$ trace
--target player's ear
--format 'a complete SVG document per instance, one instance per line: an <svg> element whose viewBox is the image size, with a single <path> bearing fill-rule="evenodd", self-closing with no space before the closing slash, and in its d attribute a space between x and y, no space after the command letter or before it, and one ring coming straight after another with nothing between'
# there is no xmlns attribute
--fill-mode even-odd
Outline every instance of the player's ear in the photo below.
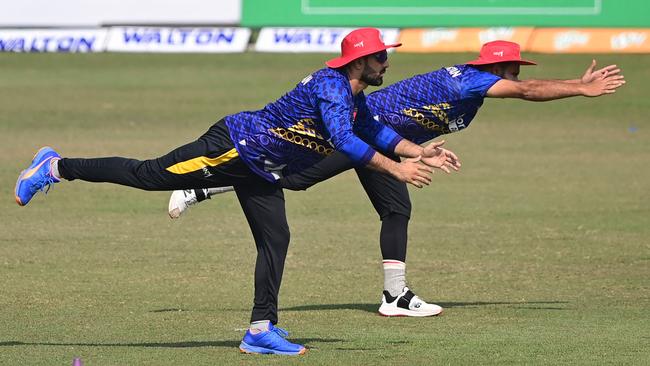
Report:
<svg viewBox="0 0 650 366"><path fill-rule="evenodd" d="M500 77L503 77L504 75L504 65L501 63L496 63L491 65L491 73Z"/></svg>
<svg viewBox="0 0 650 366"><path fill-rule="evenodd" d="M351 62L351 67L355 70L363 70L367 61L365 57L361 57Z"/></svg>

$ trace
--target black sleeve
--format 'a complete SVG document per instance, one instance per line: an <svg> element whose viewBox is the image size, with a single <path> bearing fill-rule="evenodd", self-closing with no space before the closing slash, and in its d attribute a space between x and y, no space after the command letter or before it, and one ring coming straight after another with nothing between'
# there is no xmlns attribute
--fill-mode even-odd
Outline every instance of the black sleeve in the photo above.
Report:
<svg viewBox="0 0 650 366"><path fill-rule="evenodd" d="M281 178L276 182L281 187L287 189L296 191L301 190L305 190L319 182L326 180L344 171L354 167L353 161L341 152L335 151L335 152L308 168L298 173L292 174Z"/></svg>

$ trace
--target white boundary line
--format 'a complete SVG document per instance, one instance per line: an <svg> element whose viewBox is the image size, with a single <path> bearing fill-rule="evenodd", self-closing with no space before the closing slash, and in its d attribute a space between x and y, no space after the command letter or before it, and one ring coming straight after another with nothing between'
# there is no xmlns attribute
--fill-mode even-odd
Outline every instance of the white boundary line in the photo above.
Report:
<svg viewBox="0 0 650 366"><path fill-rule="evenodd" d="M309 0L301 0L301 13L307 15L357 15L361 14L368 15L477 15L588 15L600 15L602 11L602 0L593 0L593 7L504 7L500 8L496 7L388 7L312 7Z"/></svg>

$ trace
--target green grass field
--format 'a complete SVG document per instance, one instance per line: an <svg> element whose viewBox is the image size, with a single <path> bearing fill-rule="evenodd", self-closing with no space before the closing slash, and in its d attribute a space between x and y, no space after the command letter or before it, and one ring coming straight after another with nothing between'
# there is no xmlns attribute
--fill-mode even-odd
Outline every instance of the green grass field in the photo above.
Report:
<svg viewBox="0 0 650 366"><path fill-rule="evenodd" d="M305 192L287 192L287 210L293 236L281 294L280 324L292 332L291 338L311 348L306 356L295 358L239 354L236 348L248 323L252 301L252 272L256 249L234 194L222 195L194 209L176 223L167 218L167 192L152 193L113 185L68 181L20 208L13 201L15 179L41 145L53 146L66 156L85 157L116 155L150 159L196 138L221 117L241 110L256 109L277 98L324 61L330 55L117 55L0 54L0 223L0 365L70 365L74 357L82 357L86 365L320 364L325 365L397 364L422 365L584 364L647 365L650 359L650 109L650 55L598 56L600 64L619 63L629 83L614 95L596 99L577 98L547 103L534 103L512 100L488 100L468 130L447 137L448 146L462 157L463 171L454 175L435 174L433 186L411 191L414 208L410 229L408 281L421 297L446 307L444 316L424 319L384 318L376 314L383 283L378 242L379 221L353 173L346 173ZM592 59L587 55L566 56L528 55L541 65L522 69L522 78L577 78ZM472 58L469 54L428 55L393 55L386 83Z"/></svg>

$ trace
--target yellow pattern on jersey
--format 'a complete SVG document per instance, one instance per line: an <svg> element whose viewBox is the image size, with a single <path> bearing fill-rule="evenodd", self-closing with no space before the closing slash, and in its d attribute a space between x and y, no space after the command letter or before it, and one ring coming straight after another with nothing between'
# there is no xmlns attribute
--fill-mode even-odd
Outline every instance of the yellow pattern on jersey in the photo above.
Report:
<svg viewBox="0 0 650 366"><path fill-rule="evenodd" d="M322 135L318 134L314 128L314 121L309 118L298 121L295 125L285 129L281 127L273 128L268 130L283 139L292 143L303 146L322 155L329 155L335 150L325 140Z"/></svg>
<svg viewBox="0 0 650 366"><path fill-rule="evenodd" d="M448 127L443 127L434 121L428 118L421 112L414 108L409 108L402 111L404 114L423 127L429 130L436 131L443 133L449 133L450 131ZM423 106L422 109L429 111L433 116L446 125L449 125L449 118L446 110L451 109L451 105L445 102L437 104Z"/></svg>

